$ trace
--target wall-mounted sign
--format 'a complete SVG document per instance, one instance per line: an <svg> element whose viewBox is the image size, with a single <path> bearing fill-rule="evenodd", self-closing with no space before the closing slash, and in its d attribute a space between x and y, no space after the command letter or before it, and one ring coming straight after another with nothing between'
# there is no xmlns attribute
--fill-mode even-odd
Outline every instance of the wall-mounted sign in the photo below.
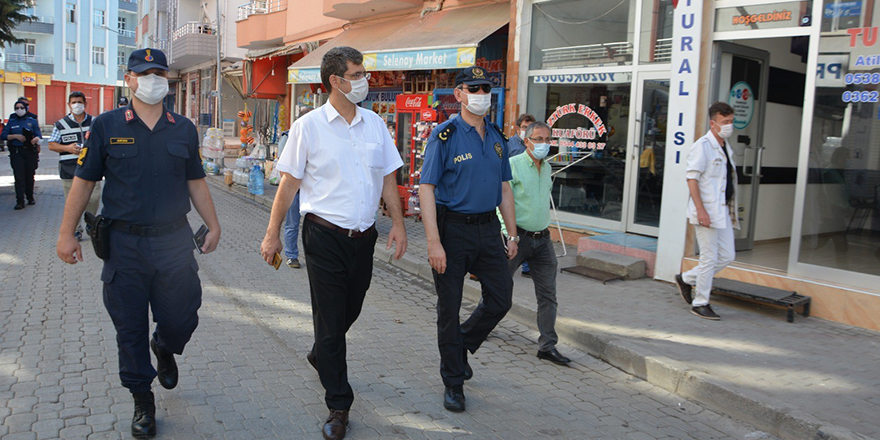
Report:
<svg viewBox="0 0 880 440"><path fill-rule="evenodd" d="M584 150L604 150L606 142L595 142L596 139L607 134L607 128L599 114L587 105L572 103L560 106L549 117L546 122L552 129L550 145L559 147L560 157L564 160L568 159L565 155L573 151ZM589 128L578 127L574 129L552 128L560 118L572 114L576 114L584 117L593 125Z"/></svg>
<svg viewBox="0 0 880 440"><path fill-rule="evenodd" d="M37 79L36 81L37 85L51 85L52 75L48 74L37 74Z"/></svg>
<svg viewBox="0 0 880 440"><path fill-rule="evenodd" d="M728 99L728 103L734 110L734 120L733 124L735 129L745 129L750 123L754 112L755 102L755 96L750 86L745 81L739 81L731 89Z"/></svg>
<svg viewBox="0 0 880 440"><path fill-rule="evenodd" d="M22 79L21 73L17 72L5 72L4 81L4 82L9 83L11 83L20 84Z"/></svg>
<svg viewBox="0 0 880 440"><path fill-rule="evenodd" d="M411 51L380 52L364 53L364 67L368 70L374 71L393 70L415 70L461 68L473 66L476 62L476 47L461 47L457 48L434 49Z"/></svg>
<svg viewBox="0 0 880 440"><path fill-rule="evenodd" d="M787 2L720 8L716 10L715 31L734 31L768 29L784 28L810 25L810 2L806 1Z"/></svg>
<svg viewBox="0 0 880 440"><path fill-rule="evenodd" d="M0 70L0 83L5 82L5 72L4 70Z"/></svg>
<svg viewBox="0 0 880 440"><path fill-rule="evenodd" d="M288 83L303 83L318 84L322 82L320 76L320 68L313 68L309 69L288 69Z"/></svg>
<svg viewBox="0 0 880 440"><path fill-rule="evenodd" d="M430 106L430 96L422 94L401 94L396 96L396 105L398 110L420 111Z"/></svg>
<svg viewBox="0 0 880 440"><path fill-rule="evenodd" d="M632 73L624 72L616 73L573 74L567 75L545 75L535 76L533 80L535 84L611 84L630 83L632 80Z"/></svg>
<svg viewBox="0 0 880 440"><path fill-rule="evenodd" d="M837 3L829 3L823 6L823 14L825 18L857 17L861 15L862 7L862 0L856 1L848 1Z"/></svg>

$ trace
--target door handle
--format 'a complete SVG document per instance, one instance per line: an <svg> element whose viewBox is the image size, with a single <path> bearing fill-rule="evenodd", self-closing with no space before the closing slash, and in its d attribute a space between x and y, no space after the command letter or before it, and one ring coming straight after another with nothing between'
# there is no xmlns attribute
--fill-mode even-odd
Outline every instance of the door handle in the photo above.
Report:
<svg viewBox="0 0 880 440"><path fill-rule="evenodd" d="M754 177L755 173L754 167L749 165L750 163L748 159L748 154L749 150L757 149L755 147L747 146L744 150L742 169L743 176L750 177ZM747 172L751 168L751 173Z"/></svg>
<svg viewBox="0 0 880 440"><path fill-rule="evenodd" d="M763 177L762 170L762 161L763 151L766 147L758 147L756 148L757 152L757 158L754 173L759 179Z"/></svg>

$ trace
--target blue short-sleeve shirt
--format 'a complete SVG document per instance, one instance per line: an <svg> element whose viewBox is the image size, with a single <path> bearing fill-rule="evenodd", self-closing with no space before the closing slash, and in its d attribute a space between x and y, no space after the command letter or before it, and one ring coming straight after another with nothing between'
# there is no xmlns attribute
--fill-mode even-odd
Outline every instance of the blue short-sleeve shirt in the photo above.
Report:
<svg viewBox="0 0 880 440"><path fill-rule="evenodd" d="M441 124L433 130L426 147L420 182L436 186L435 193L436 202L452 211L467 214L483 213L493 211L500 205L502 198L502 182L511 180L507 141L496 126L489 119L485 118L485 139L481 138L475 127L468 124L460 116ZM449 124L455 124L455 129L443 142L438 136L445 131Z"/></svg>
<svg viewBox="0 0 880 440"><path fill-rule="evenodd" d="M163 115L151 130L140 120L132 107L124 107L101 114L93 122L84 147L78 160L77 177L91 181L105 180L102 198L104 205L102 215L113 220L119 220L147 226L155 226L171 224L185 216L191 209L187 181L205 177L199 153L199 138L197 129L190 120L178 114L163 109Z"/></svg>

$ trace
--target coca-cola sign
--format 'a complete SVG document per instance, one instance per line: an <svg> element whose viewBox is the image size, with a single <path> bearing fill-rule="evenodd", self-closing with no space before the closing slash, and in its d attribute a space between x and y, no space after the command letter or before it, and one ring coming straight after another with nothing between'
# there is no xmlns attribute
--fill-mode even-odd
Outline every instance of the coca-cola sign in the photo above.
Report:
<svg viewBox="0 0 880 440"><path fill-rule="evenodd" d="M402 94L396 97L397 110L401 110L418 111L428 107L429 97L428 95Z"/></svg>

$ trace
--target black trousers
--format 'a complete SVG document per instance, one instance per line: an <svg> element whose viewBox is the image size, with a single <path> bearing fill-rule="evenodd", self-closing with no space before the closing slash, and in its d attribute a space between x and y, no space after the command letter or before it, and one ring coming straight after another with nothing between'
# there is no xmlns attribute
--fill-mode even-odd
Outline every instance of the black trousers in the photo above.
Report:
<svg viewBox="0 0 880 440"><path fill-rule="evenodd" d="M161 237L143 237L116 230L110 231L110 258L105 261L101 277L104 284L103 293L104 303L116 330L119 361L119 373L122 385L135 394L149 391L156 372L151 362L149 343L150 336L149 309L157 325L152 336L159 347L166 351L181 355L198 325L199 320L197 312L201 304L202 290L198 273L198 266L193 254L192 231L188 226Z"/></svg>
<svg viewBox="0 0 880 440"><path fill-rule="evenodd" d="M315 341L314 349L319 377L325 390L325 401L328 409L349 410L352 404L354 395L347 377L346 350L346 333L360 315L366 292L371 284L374 249L378 234L374 228L372 235L362 238L351 238L317 224L305 218L302 231L303 247L307 262L306 266L310 285Z"/></svg>
<svg viewBox="0 0 880 440"><path fill-rule="evenodd" d="M464 381L464 349L474 353L512 306L512 281L508 267L508 262L498 219L494 217L488 224L468 224L446 221L442 227L441 242L446 253L447 268L444 274L433 272L436 291L438 296L437 309L438 344L441 358L440 373L445 386L461 385ZM468 272L478 276L482 290L482 297L480 303L468 319L462 325L459 318L464 278Z"/></svg>
<svg viewBox="0 0 880 440"><path fill-rule="evenodd" d="M24 202L25 198L28 200L34 200L34 190L35 174L38 164L38 154L35 149L19 147L10 147L10 161L14 177L14 185L17 202Z"/></svg>

